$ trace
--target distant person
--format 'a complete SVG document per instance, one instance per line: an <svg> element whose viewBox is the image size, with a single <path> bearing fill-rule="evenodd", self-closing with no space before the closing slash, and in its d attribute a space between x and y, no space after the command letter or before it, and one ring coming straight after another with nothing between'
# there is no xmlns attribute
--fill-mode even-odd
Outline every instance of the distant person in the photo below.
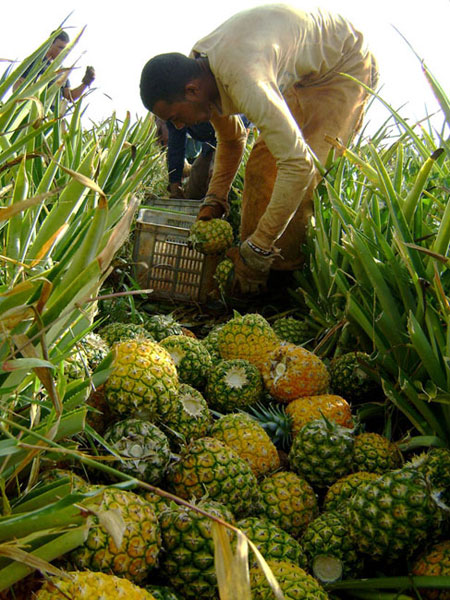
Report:
<svg viewBox="0 0 450 600"><path fill-rule="evenodd" d="M189 57L176 53L161 54L150 59L143 68L140 83L140 93L144 106L162 119L170 120L178 127L190 126L201 121L212 121L218 139L214 170L205 199L197 218L205 220L222 216L228 210L228 195L245 150L246 134L236 115L244 113L259 133L247 161L243 190L240 247L229 249L228 254L234 264L234 273L229 292L233 296L254 296L265 292L268 279L289 281L289 277L273 276L273 271L293 271L303 264L302 246L313 211L313 191L319 180L315 157L324 164L332 145L329 141L338 138L346 145L361 125L364 107L369 94L366 88L375 88L377 81L377 65L361 33L344 17L321 10L309 12L282 4L270 4L249 9L236 14L194 45Z"/></svg>
<svg viewBox="0 0 450 600"><path fill-rule="evenodd" d="M70 82L67 78L62 87L61 92L62 97L69 101L74 101L78 99L95 80L95 72L94 67L88 65L80 85L75 88L70 89ZM67 45L70 40L67 32L63 31L57 35L42 60L42 67L36 76L36 79L43 74L48 67L53 61ZM20 78L16 82L13 87L13 92L26 80L35 67L35 63L32 63L24 72Z"/></svg>

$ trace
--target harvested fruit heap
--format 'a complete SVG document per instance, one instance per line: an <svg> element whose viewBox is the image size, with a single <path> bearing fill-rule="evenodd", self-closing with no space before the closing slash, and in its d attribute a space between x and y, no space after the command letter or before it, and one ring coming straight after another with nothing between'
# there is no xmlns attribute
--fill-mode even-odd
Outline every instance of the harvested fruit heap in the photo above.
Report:
<svg viewBox="0 0 450 600"><path fill-rule="evenodd" d="M100 330L113 358L109 376L91 404L93 434L79 439L79 449L93 454L97 461L114 468L73 473L78 463L70 464L71 470L54 469L41 477L40 487L65 481L67 491L85 494L80 501L90 515L90 529L83 543L59 557L58 566L68 572L68 577L51 577L35 595L36 600L55 598L126 598L218 599L211 518L205 512L241 529L262 553L288 600L346 598L336 582L379 572L401 574L449 574L449 543L450 451L441 447L405 460L398 444L360 423L356 409L362 401L347 359L341 373L334 361L332 371L319 356L289 340L307 337L306 327L294 327L291 321L277 324L278 334L260 314L235 315L202 339L194 338L173 319L155 315L139 328L112 323ZM249 554L250 579L255 599L274 598L253 552ZM130 491L110 487L121 479L121 472L190 503L181 505L141 485ZM448 598L444 592L422 588L422 598ZM356 404L345 398L345 375L352 378L350 388ZM236 536L229 530L229 539L234 546ZM363 377L363 390L371 388Z"/></svg>

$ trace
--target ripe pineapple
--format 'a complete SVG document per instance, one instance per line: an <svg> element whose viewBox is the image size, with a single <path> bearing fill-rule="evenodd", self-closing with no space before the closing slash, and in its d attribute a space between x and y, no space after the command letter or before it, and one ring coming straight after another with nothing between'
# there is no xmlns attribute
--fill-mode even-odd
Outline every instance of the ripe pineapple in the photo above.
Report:
<svg viewBox="0 0 450 600"><path fill-rule="evenodd" d="M315 578L308 574L300 567L292 563L285 561L279 561L269 560L268 564L282 590L285 600L329 600L329 596ZM250 576L253 600L274 600L274 595L263 572L258 568L253 568L250 572Z"/></svg>
<svg viewBox="0 0 450 600"><path fill-rule="evenodd" d="M146 318L144 326L147 332L158 342L167 337L173 335L180 335L184 333L182 327L171 315L157 314Z"/></svg>
<svg viewBox="0 0 450 600"><path fill-rule="evenodd" d="M222 326L217 334L217 345L220 355L224 359L244 359L254 364L259 368L264 359L265 355L279 345L278 338L264 317L256 313L251 313L241 316L236 311L234 317Z"/></svg>
<svg viewBox="0 0 450 600"><path fill-rule="evenodd" d="M231 274L234 269L234 265L231 259L226 258L217 265L215 273L214 278L217 284L218 289L221 294L224 294L228 283L231 278Z"/></svg>
<svg viewBox="0 0 450 600"><path fill-rule="evenodd" d="M176 367L180 381L198 389L202 389L206 384L207 378L209 371L212 366L212 361L208 351L200 340L183 335L174 335L164 338L160 343L161 347L165 349L170 355Z"/></svg>
<svg viewBox="0 0 450 600"><path fill-rule="evenodd" d="M176 445L184 444L191 440L208 435L212 422L212 415L209 409L206 401L200 391L187 384L180 384L177 393L162 408L162 412L160 420L170 440Z"/></svg>
<svg viewBox="0 0 450 600"><path fill-rule="evenodd" d="M356 471L364 471L378 473L378 474L401 467L402 462L402 457L398 446L387 438L379 434L371 432L365 432L355 436L354 442L353 469Z"/></svg>
<svg viewBox="0 0 450 600"><path fill-rule="evenodd" d="M373 400L379 394L382 398L383 393L379 384L369 376L364 367L369 368L374 366L374 362L367 353L355 351L347 353L332 359L329 367L330 377L330 386L335 394L344 396L351 404L356 404Z"/></svg>
<svg viewBox="0 0 450 600"><path fill-rule="evenodd" d="M142 582L153 568L157 566L161 543L161 537L157 517L151 505L139 496L129 491L125 491L114 488L106 488L91 500L83 502L85 506L94 510L96 514L91 517L94 524L89 530L85 542L70 553L70 559L78 569L99 571L111 573L137 583ZM119 514L124 527L120 546L118 548L112 536L100 523L98 515L111 511Z"/></svg>
<svg viewBox="0 0 450 600"><path fill-rule="evenodd" d="M289 402L303 396L312 396L326 393L329 383L329 374L326 366L318 356L299 346L289 343L281 343L271 352L265 358L262 364L262 374L266 388L272 397L281 402Z"/></svg>
<svg viewBox="0 0 450 600"><path fill-rule="evenodd" d="M276 448L265 431L253 418L246 414L242 413L230 413L216 420L211 429L210 434L211 436L220 440L235 451L238 455L248 463L256 477L260 477L274 471L279 468L280 464L279 456Z"/></svg>
<svg viewBox="0 0 450 600"><path fill-rule="evenodd" d="M298 345L304 344L306 342L312 337L311 329L308 323L305 321L300 320L293 317L280 317L273 322L272 327L275 332L281 341L288 342Z"/></svg>
<svg viewBox="0 0 450 600"><path fill-rule="evenodd" d="M259 493L255 509L257 514L270 520L295 538L299 537L309 522L318 515L318 503L316 495L310 484L293 472L279 471L264 478L259 486Z"/></svg>
<svg viewBox="0 0 450 600"><path fill-rule="evenodd" d="M113 365L113 371L105 383L105 394L109 405L113 412L120 416L126 417L133 416L142 417L150 420L155 419L163 404L178 390L178 377L176 367L169 353L156 342L131 340L127 342L120 342L114 345L115 358Z"/></svg>
<svg viewBox="0 0 450 600"><path fill-rule="evenodd" d="M354 439L353 432L347 428L337 425L323 418L308 422L300 431L294 439L289 454L289 462L293 470L308 481L313 487L322 488L328 487L337 480L350 472L352 464Z"/></svg>
<svg viewBox="0 0 450 600"><path fill-rule="evenodd" d="M115 423L107 429L104 435L106 441L122 459L114 462L114 467L121 471L148 483L156 485L162 480L169 463L171 454L168 440L165 434L155 425L149 422L132 417Z"/></svg>
<svg viewBox="0 0 450 600"><path fill-rule="evenodd" d="M201 220L195 221L190 230L188 241L192 248L206 255L213 255L221 253L233 245L233 231L230 223L222 219L212 219L207 221Z"/></svg>
<svg viewBox="0 0 450 600"><path fill-rule="evenodd" d="M307 564L306 557L299 542L285 531L269 520L265 518L255 517L248 517L237 522L237 526L256 546L266 560L285 560L306 568ZM257 567L257 563L256 558L251 556L249 567Z"/></svg>
<svg viewBox="0 0 450 600"><path fill-rule="evenodd" d="M187 599L212 599L217 597L217 582L214 564L214 544L212 534L212 523L211 519L196 511L187 507L177 505L165 510L160 516L160 524L164 550L161 561L161 571L166 580ZM210 500L205 500L198 503L199 508L221 519L233 524L234 520L232 513L221 504Z"/></svg>
<svg viewBox="0 0 450 600"><path fill-rule="evenodd" d="M202 341L205 346L209 352L214 365L218 360L221 360L220 352L219 351L217 339L219 330L221 329L223 325L217 325L211 329L206 337Z"/></svg>
<svg viewBox="0 0 450 600"><path fill-rule="evenodd" d="M140 489L139 494L146 502L150 503L155 513L159 519L160 514L170 506L172 500L167 497L152 491Z"/></svg>
<svg viewBox="0 0 450 600"><path fill-rule="evenodd" d="M323 506L324 510L339 510L345 505L345 501L351 497L361 485L365 485L367 482L372 481L378 478L378 474L361 471L357 472L351 473L339 479L328 488L323 501Z"/></svg>
<svg viewBox="0 0 450 600"><path fill-rule="evenodd" d="M108 599L121 600L156 600L155 596L127 580L113 575L99 572L87 571L75 571L67 573L67 577L59 577L55 576L45 582L41 589L34 595L35 600L66 600L69 598L79 600L103 600Z"/></svg>
<svg viewBox="0 0 450 600"><path fill-rule="evenodd" d="M308 524L300 540L301 545L307 556L309 569L321 583L330 583L342 578L355 577L359 575L363 567L363 560L349 534L349 526L345 514L337 511L325 511Z"/></svg>
<svg viewBox="0 0 450 600"><path fill-rule="evenodd" d="M412 566L411 573L414 576L450 576L450 540L449 539L436 543L428 548L415 559ZM450 600L450 589L423 588L419 590L422 598L425 600Z"/></svg>
<svg viewBox="0 0 450 600"><path fill-rule="evenodd" d="M251 512L257 492L257 481L247 462L238 456L236 452L218 439L210 437L198 438L182 449L179 461L170 466L167 473L167 479L169 490L184 499L189 500L193 498L200 499L206 495L212 500L222 503L238 517L245 516Z"/></svg>
<svg viewBox="0 0 450 600"><path fill-rule="evenodd" d="M291 417L291 421L292 435L295 437L306 423L324 416L331 421L343 427L353 428L354 424L350 406L345 399L340 396L329 394L321 394L323 395L307 396L298 398L290 402L286 407L286 414Z"/></svg>
<svg viewBox="0 0 450 600"><path fill-rule="evenodd" d="M263 391L263 385L261 376L256 366L244 359L219 360L209 371L206 388L206 396L210 405L215 409L219 411L229 412L238 409L242 409L248 406L256 403L261 399Z"/></svg>
<svg viewBox="0 0 450 600"><path fill-rule="evenodd" d="M143 325L129 323L113 322L101 328L98 333L108 346L111 347L116 343L132 340L148 340L152 341L152 338L146 330Z"/></svg>
<svg viewBox="0 0 450 600"><path fill-rule="evenodd" d="M438 498L433 492L425 477L415 469L403 468L382 474L378 478L359 487L346 504L346 512L350 526L350 533L360 552L379 560L389 561L410 556L442 522L443 514Z"/></svg>

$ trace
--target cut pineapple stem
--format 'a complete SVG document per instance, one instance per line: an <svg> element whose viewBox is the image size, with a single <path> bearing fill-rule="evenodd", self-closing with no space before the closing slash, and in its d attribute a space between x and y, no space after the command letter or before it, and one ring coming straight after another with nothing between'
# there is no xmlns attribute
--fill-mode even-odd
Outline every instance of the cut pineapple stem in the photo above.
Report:
<svg viewBox="0 0 450 600"><path fill-rule="evenodd" d="M334 556L320 555L314 558L312 567L314 576L323 583L334 583L342 578L343 568L342 561L338 558Z"/></svg>

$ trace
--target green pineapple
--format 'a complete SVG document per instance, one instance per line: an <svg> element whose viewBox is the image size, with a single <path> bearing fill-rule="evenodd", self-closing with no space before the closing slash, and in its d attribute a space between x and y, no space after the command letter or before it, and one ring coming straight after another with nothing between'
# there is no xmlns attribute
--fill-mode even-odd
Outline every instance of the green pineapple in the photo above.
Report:
<svg viewBox="0 0 450 600"><path fill-rule="evenodd" d="M210 435L222 441L235 451L238 455L248 463L256 477L260 477L265 475L278 469L280 465L280 460L276 447L262 427L251 417L244 413L232 413L223 416L216 420L211 429Z"/></svg>
<svg viewBox="0 0 450 600"><path fill-rule="evenodd" d="M216 270L214 276L220 294L224 294L228 283L231 278L231 274L234 269L234 265L231 259L226 258L217 264Z"/></svg>
<svg viewBox="0 0 450 600"><path fill-rule="evenodd" d="M299 542L286 532L268 519L259 517L248 517L237 522L237 527L255 544L257 548L266 560L285 560L306 568L307 564L306 557ZM258 563L254 556L250 562L250 567L256 567Z"/></svg>
<svg viewBox="0 0 450 600"><path fill-rule="evenodd" d="M112 347L115 343L133 340L151 340L153 339L146 330L143 325L129 323L113 322L101 328L98 333L108 346Z"/></svg>
<svg viewBox="0 0 450 600"><path fill-rule="evenodd" d="M164 550L161 562L161 572L174 588L186 599L212 599L217 597L217 582L214 564L214 544L212 534L212 523L211 519L196 511L184 506L174 506L162 512L159 519ZM199 508L221 519L233 524L234 520L232 513L221 504L210 500L205 500L198 503Z"/></svg>
<svg viewBox="0 0 450 600"><path fill-rule="evenodd" d="M220 352L219 351L217 339L218 337L218 333L223 325L217 325L210 330L207 336L203 338L202 342L209 352L214 365L218 360L221 360Z"/></svg>
<svg viewBox="0 0 450 600"><path fill-rule="evenodd" d="M150 585L151 586L146 586L146 590L152 594L154 600L181 600L180 596L177 595L173 589L166 586Z"/></svg>
<svg viewBox="0 0 450 600"><path fill-rule="evenodd" d="M171 457L169 442L165 434L155 425L141 419L129 418L115 423L107 429L104 435L106 441L122 459L114 462L114 467L127 474L153 485L158 484L163 478Z"/></svg>
<svg viewBox="0 0 450 600"><path fill-rule="evenodd" d="M365 432L355 436L354 440L353 463L353 469L356 471L364 471L382 474L381 473L398 468L402 465L402 457L398 446L387 438L379 434L371 432Z"/></svg>
<svg viewBox="0 0 450 600"><path fill-rule="evenodd" d="M255 365L243 359L234 359L230 360L220 360L209 370L206 389L206 396L210 405L218 411L229 412L238 409L243 409L258 402L261 399L263 391L263 384L261 375Z"/></svg>
<svg viewBox="0 0 450 600"><path fill-rule="evenodd" d="M267 563L279 584L283 593L285 600L329 600L329 597L318 581L299 566L286 561L277 561L271 560ZM253 600L275 600L275 596L271 589L263 572L258 568L252 568L250 574Z"/></svg>
<svg viewBox="0 0 450 600"><path fill-rule="evenodd" d="M216 438L204 437L193 441L182 449L179 461L172 464L169 468L167 474L167 480L170 491L184 499L189 500L193 498L199 500L207 495L209 499L222 503L238 517L245 516L251 513L258 490L256 478L247 462L228 446Z"/></svg>
<svg viewBox="0 0 450 600"><path fill-rule="evenodd" d="M377 395L383 398L383 392L378 382L370 377L367 371L375 368L375 363L367 353L357 351L346 353L331 360L329 368L330 376L330 386L334 393L342 396L348 401L353 404L357 404L370 401L376 399Z"/></svg>
<svg viewBox="0 0 450 600"><path fill-rule="evenodd" d="M176 367L169 353L157 343L149 341L130 340L130 341L116 343L113 348L115 355L113 370L104 385L106 399L112 411L120 417L127 417L132 416L145 418L150 420L155 419L166 401L170 401L171 396L176 393L179 385Z"/></svg>
<svg viewBox="0 0 450 600"><path fill-rule="evenodd" d="M318 502L316 494L310 484L293 472L279 471L264 478L259 485L259 492L254 511L260 516L268 519L295 538L299 537L305 528L318 514Z"/></svg>
<svg viewBox="0 0 450 600"><path fill-rule="evenodd" d="M161 537L157 517L151 505L139 496L132 492L111 488L105 488L101 493L84 503L86 507L94 510L93 525L89 530L84 544L73 550L70 554L70 559L78 569L107 572L126 578L135 583L141 583L158 564L158 558L161 546ZM98 515L112 510L120 519L124 526L119 546L116 545L117 540L100 524Z"/></svg>
<svg viewBox="0 0 450 600"><path fill-rule="evenodd" d="M89 367L93 372L103 359L104 360L110 351L110 347L99 334L90 332L79 341L84 350L86 355Z"/></svg>
<svg viewBox="0 0 450 600"><path fill-rule="evenodd" d="M222 219L212 219L207 221L201 220L195 221L190 230L188 241L192 248L206 255L215 255L221 253L233 245L233 231L231 225L226 221Z"/></svg>
<svg viewBox="0 0 450 600"><path fill-rule="evenodd" d="M281 341L289 342L298 345L302 345L312 338L312 334L311 329L308 323L305 321L300 320L293 317L279 317L272 324L273 329Z"/></svg>
<svg viewBox="0 0 450 600"><path fill-rule="evenodd" d="M289 462L293 470L308 481L313 487L322 488L328 487L341 477L349 473L352 466L354 439L353 432L324 418L311 421L306 424L294 438L289 454Z"/></svg>
<svg viewBox="0 0 450 600"><path fill-rule="evenodd" d="M442 501L448 506L450 506L450 448L431 448L426 452L416 456L411 459L403 466L416 469L422 473L430 483L431 486L440 492Z"/></svg>
<svg viewBox="0 0 450 600"><path fill-rule="evenodd" d="M345 505L345 501L349 499L361 485L378 478L378 474L370 472L359 471L357 472L351 473L339 479L328 488L323 501L323 506L324 510L338 510Z"/></svg>
<svg viewBox="0 0 450 600"><path fill-rule="evenodd" d="M172 335L182 335L183 331L182 326L171 315L157 314L146 318L144 326L147 332L158 342Z"/></svg>
<svg viewBox="0 0 450 600"><path fill-rule="evenodd" d="M165 349L170 355L176 367L180 381L198 389L202 389L206 384L207 378L209 371L212 366L212 361L208 351L200 340L184 335L173 335L165 338L160 342L161 347Z"/></svg>
<svg viewBox="0 0 450 600"><path fill-rule="evenodd" d="M342 578L356 577L361 573L363 566L363 560L354 543L349 536L349 525L346 517L343 513L336 511L325 511L308 524L300 540L301 545L307 557L309 570L323 583L330 583Z"/></svg>

